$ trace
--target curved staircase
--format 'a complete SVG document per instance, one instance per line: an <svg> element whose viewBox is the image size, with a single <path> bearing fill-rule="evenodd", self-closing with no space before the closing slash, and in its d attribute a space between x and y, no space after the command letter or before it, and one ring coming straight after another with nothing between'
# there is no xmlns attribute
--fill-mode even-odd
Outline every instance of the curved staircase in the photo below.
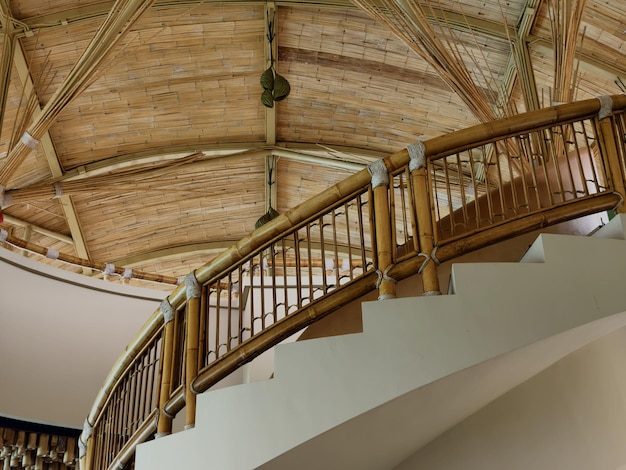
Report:
<svg viewBox="0 0 626 470"><path fill-rule="evenodd" d="M181 468L250 469L317 468L346 469L393 469L431 441L499 397L580 348L626 325L626 291L622 285L626 274L625 217L621 214L591 237L541 234L519 263L483 263L454 265L451 280L452 295L393 299L363 303L363 333L318 339L278 346L274 379L211 391L198 396L195 428L140 445L136 455L136 470Z"/></svg>

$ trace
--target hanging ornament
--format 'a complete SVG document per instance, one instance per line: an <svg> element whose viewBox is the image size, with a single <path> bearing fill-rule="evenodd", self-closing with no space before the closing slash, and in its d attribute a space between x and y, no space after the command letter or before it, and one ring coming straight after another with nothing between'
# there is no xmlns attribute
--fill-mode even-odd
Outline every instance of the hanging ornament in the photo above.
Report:
<svg viewBox="0 0 626 470"><path fill-rule="evenodd" d="M275 64L273 54L273 42L275 37L274 30L274 18L268 20L268 30L267 37L269 46L270 58L270 66L261 74L260 83L263 89L261 96L261 101L263 105L269 108L273 108L275 102L285 99L290 94L290 85L286 78L278 74L275 70Z"/></svg>

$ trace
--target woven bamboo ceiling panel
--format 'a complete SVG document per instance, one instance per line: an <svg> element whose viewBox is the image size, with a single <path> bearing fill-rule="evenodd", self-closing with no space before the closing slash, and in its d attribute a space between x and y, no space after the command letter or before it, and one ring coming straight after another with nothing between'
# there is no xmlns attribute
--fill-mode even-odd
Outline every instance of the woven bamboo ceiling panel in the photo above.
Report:
<svg viewBox="0 0 626 470"><path fill-rule="evenodd" d="M0 184L4 189L2 229L28 242L83 258L179 277L203 264L231 244L248 234L270 205L281 213L355 172L373 160L396 151L417 140L426 139L488 120L558 103L626 91L626 3L621 0L501 0L461 1L335 0L282 2L193 0L0 0L2 42L0 116ZM263 106L260 77L270 66L290 83L290 93L271 107Z"/></svg>

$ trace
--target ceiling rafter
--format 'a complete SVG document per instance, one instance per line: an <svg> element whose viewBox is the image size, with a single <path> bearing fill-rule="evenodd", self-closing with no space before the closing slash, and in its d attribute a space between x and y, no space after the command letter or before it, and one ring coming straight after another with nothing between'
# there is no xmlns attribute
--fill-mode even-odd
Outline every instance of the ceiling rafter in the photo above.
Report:
<svg viewBox="0 0 626 470"><path fill-rule="evenodd" d="M74 247L78 256L85 259L91 259L89 252L76 210L70 196L66 195L62 195L59 199L62 209L72 237ZM41 139L41 149L48 163L53 178L60 178L64 175L62 167L51 140L49 133L46 130ZM24 54L20 45L18 44L14 52L14 63L19 76L27 96L36 93ZM38 105L35 110L34 119L41 113L41 109Z"/></svg>
<svg viewBox="0 0 626 470"><path fill-rule="evenodd" d="M284 149L274 148L268 148L255 151L240 153L211 158L202 158L202 154L192 153L175 159L152 160L151 164L159 161L160 165L144 168L141 172L144 177L164 176L170 173L168 162L169 160L176 170L183 168L188 171L194 171L199 172L210 171L210 167L218 161L223 162L227 160L231 161L263 158L265 162L266 174L272 176L272 182L275 169L276 157L280 157L329 166L355 171L363 170L364 164L353 164L314 155L308 155ZM88 194L101 188L104 192L110 188L110 179L104 176L111 173L105 167L90 172L84 171L75 175L68 175L54 179L41 180L31 185L13 189L8 191L14 201L23 203L31 201L54 198L60 189L66 196L81 193L84 189ZM128 172L138 167L134 161L128 161L129 165L122 165L118 163L109 168L116 170L122 170L116 175L120 180L128 177ZM80 187L73 183L80 179ZM133 172L136 178L138 172Z"/></svg>
<svg viewBox="0 0 626 470"><path fill-rule="evenodd" d="M2 40L2 47L0 63L0 82L3 86L0 90L0 123L4 122L4 118L8 93L10 84L10 80L12 69L14 52L17 40L16 30L11 19L11 13L6 0L0 0L0 24L4 33Z"/></svg>
<svg viewBox="0 0 626 470"><path fill-rule="evenodd" d="M33 119L19 141L10 149L4 164L0 169L0 181L4 184L9 181L33 148L38 145L40 140L54 123L58 115L98 77L106 60L125 37L144 12L153 4L154 0L130 0L126 3L120 0L114 3L110 12L95 33L88 45L50 99Z"/></svg>
<svg viewBox="0 0 626 470"><path fill-rule="evenodd" d="M314 144L303 144L292 142L282 142L280 146L269 146L260 142L257 146L244 143L221 145L212 145L204 147L186 146L159 149L138 153L127 154L106 159L65 171L63 177L56 180L61 181L92 176L116 171L116 170L169 160L176 161L186 157L193 153L202 153L207 158L203 160L205 166L222 159L238 159L251 158L273 154L277 156L312 163L323 164L327 166L357 171L363 168L370 162L388 154L381 152L375 152L347 147L336 146L332 148L324 147Z"/></svg>
<svg viewBox="0 0 626 470"><path fill-rule="evenodd" d="M172 247L139 254L125 258L117 260L113 263L118 266L122 266L126 268L132 268L144 265L147 263L155 261L168 261L172 259L176 259L182 256L192 256L223 251L239 241L234 239L232 240L224 240L213 242L196 243Z"/></svg>
<svg viewBox="0 0 626 470"><path fill-rule="evenodd" d="M512 44L512 54L506 68L507 72L505 77L504 86L504 99L509 100L516 80L519 81L527 111L535 110L540 108L539 97L530 55L529 42L529 36L540 8L543 0L528 0L526 6L511 38Z"/></svg>
<svg viewBox="0 0 626 470"><path fill-rule="evenodd" d="M23 227L23 228L30 227L32 231L39 233L42 235L61 241L68 244L73 245L74 241L72 237L53 231L30 222L7 214L3 215L4 222L13 225Z"/></svg>

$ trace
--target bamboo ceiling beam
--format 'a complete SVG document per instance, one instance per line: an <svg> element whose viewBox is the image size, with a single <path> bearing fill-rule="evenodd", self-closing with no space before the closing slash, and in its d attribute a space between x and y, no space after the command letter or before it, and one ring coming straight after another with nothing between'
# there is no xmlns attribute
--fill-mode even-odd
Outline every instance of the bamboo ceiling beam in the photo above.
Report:
<svg viewBox="0 0 626 470"><path fill-rule="evenodd" d="M189 172L202 172L210 170L210 166L218 161L231 160L246 160L264 158L267 164L269 154L271 160L275 158L273 150L259 150L255 152L206 159L197 153L187 155L183 158L155 165L148 168L136 169L131 166L112 173L97 171L90 173L85 173L69 178L65 178L40 180L31 185L13 189L7 191L14 203L25 203L35 201L47 200L57 197L60 191L64 195L111 191L114 186L118 188L132 186L132 190L162 192L161 188L154 185L155 178L159 178L163 181L170 177L170 183L181 185L180 178L174 173L182 168ZM297 154L294 159L317 163L326 166L334 166L344 169L360 170L363 166L349 166L342 162L327 158L304 157ZM281 155L290 158L289 152L281 152ZM184 191L184 186L179 186L180 191ZM141 185L140 180L146 183Z"/></svg>
<svg viewBox="0 0 626 470"><path fill-rule="evenodd" d="M11 12L6 0L0 0L0 23L3 32L2 43L2 48L0 62L0 123L3 123L6 109L6 105L9 88L12 69L13 59L17 39L16 36L16 29L13 24ZM0 124L0 135L3 127Z"/></svg>
<svg viewBox="0 0 626 470"><path fill-rule="evenodd" d="M42 235L61 241L68 244L73 245L74 241L72 237L53 231L37 225L30 222L7 214L3 214L4 222L13 225L25 228L25 227L30 226L32 231L39 233Z"/></svg>
<svg viewBox="0 0 626 470"><path fill-rule="evenodd" d="M74 247L78 256L85 259L91 260L90 254L85 239L78 216L70 196L63 194L59 199L65 218L71 233ZM60 178L64 176L63 169L48 132L46 131L41 137L41 149L48 163L53 178ZM24 54L20 45L18 44L14 52L14 63L26 95L29 96L36 93ZM34 116L35 120L41 113L41 107L37 105Z"/></svg>
<svg viewBox="0 0 626 470"><path fill-rule="evenodd" d="M543 0L528 0L525 8L517 26L516 31L512 37L512 52L507 69L509 72L505 78L505 88L506 98L510 97L516 79L519 81L527 111L533 111L541 107L529 50L528 38L542 4Z"/></svg>
<svg viewBox="0 0 626 470"><path fill-rule="evenodd" d="M345 147L324 148L314 144L300 144L282 142L280 146L270 147L262 143L251 146L244 144L208 146L204 148L192 147L180 147L166 148L118 156L81 166L74 169L65 171L63 177L56 180L63 181L89 177L116 171L122 169L128 169L146 164L162 162L168 160L175 161L186 157L195 152L200 153L207 157L204 161L207 165L222 159L251 158L271 154L281 157L339 168L357 171L363 168L370 162L383 156L377 152L367 152L362 150Z"/></svg>
<svg viewBox="0 0 626 470"><path fill-rule="evenodd" d="M15 146L11 148L3 165L0 169L0 184L6 185L32 149L38 145L40 140L48 129L56 122L56 118L63 110L69 104L87 88L97 77L106 59L110 57L116 46L124 39L131 28L141 16L152 4L155 0L117 0L112 7L110 12L98 29L90 42L59 87L37 116L33 120Z"/></svg>
<svg viewBox="0 0 626 470"><path fill-rule="evenodd" d="M162 261L166 261L179 258L183 256L189 257L211 253L220 252L235 244L238 240L233 239L231 240L223 240L212 242L197 243L178 246L143 253L135 255L122 259L117 260L113 263L116 265L132 268L146 264L157 260Z"/></svg>

